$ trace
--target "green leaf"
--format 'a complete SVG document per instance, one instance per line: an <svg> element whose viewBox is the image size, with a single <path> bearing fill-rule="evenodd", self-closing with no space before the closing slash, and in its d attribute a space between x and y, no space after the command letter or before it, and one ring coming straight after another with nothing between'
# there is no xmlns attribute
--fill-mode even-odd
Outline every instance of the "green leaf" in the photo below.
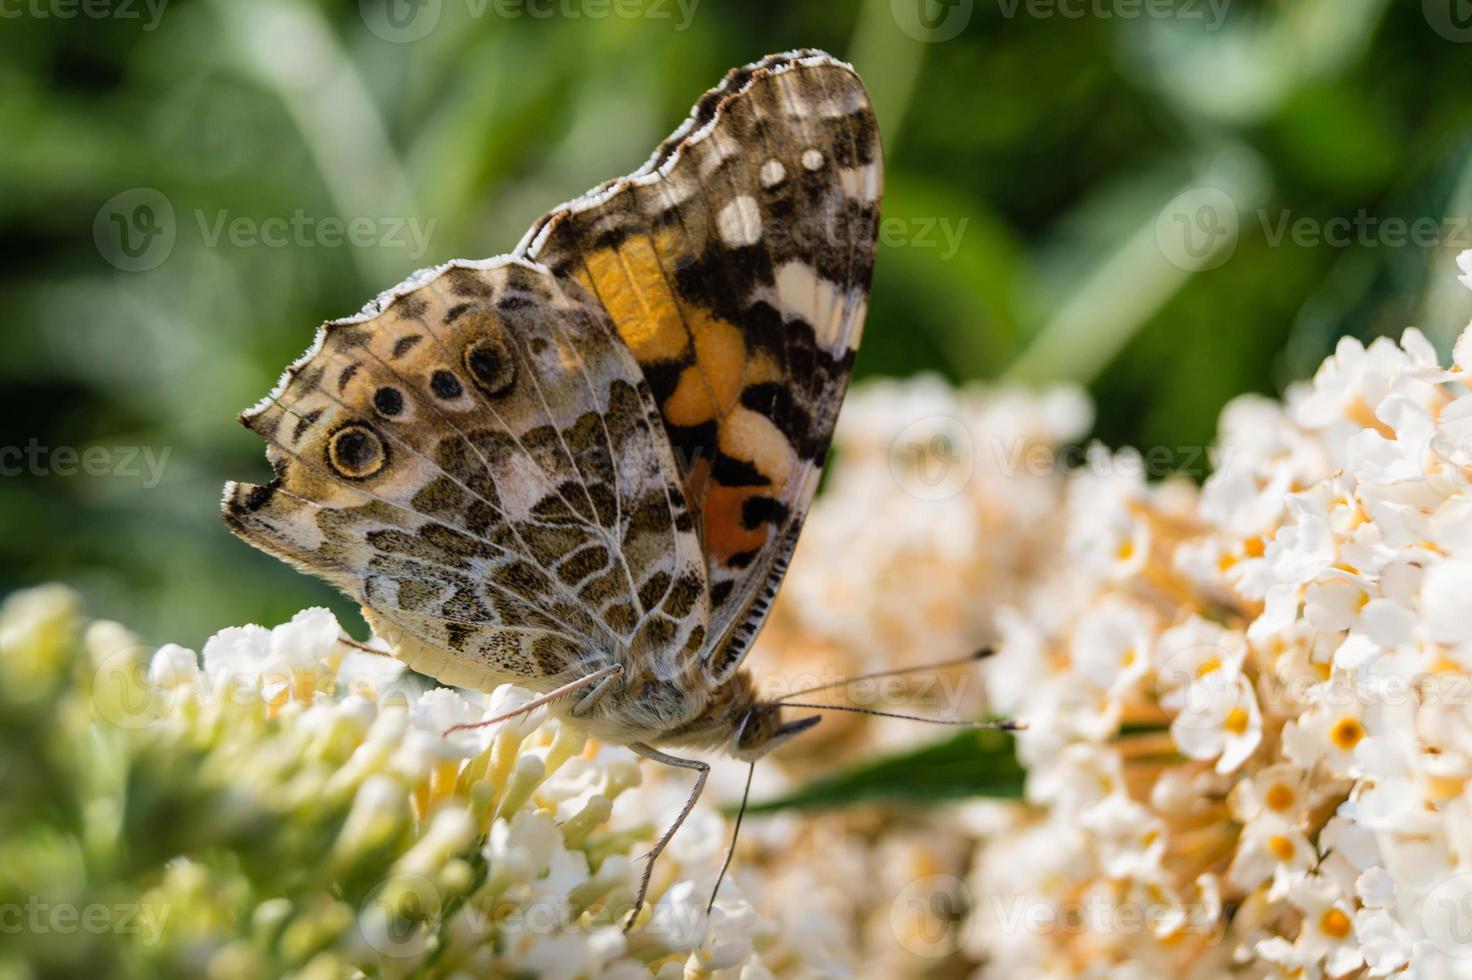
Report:
<svg viewBox="0 0 1472 980"><path fill-rule="evenodd" d="M979 796L1008 799L1021 798L1026 772L1016 758L1014 737L1008 732L993 730L969 730L946 740L909 753L883 757L832 777L817 780L789 795L750 804L748 811L754 813L791 809L834 808L858 803L879 801L932 804Z"/></svg>

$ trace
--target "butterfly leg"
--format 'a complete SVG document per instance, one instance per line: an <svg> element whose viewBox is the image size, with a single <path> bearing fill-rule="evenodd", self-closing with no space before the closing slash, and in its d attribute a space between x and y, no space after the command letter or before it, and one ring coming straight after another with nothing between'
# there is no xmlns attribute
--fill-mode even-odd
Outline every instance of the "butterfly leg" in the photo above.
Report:
<svg viewBox="0 0 1472 980"><path fill-rule="evenodd" d="M680 768L695 770L697 775L691 794L673 823L646 856L647 861L632 911L624 927L625 933L631 929L643 905L651 879L654 863L691 812L702 792L710 770L709 764L702 761L678 758L659 751L642 743L632 743L628 747L637 754L653 761Z"/></svg>
<svg viewBox="0 0 1472 980"><path fill-rule="evenodd" d="M356 650L373 655L391 658L393 655L387 651L379 649L373 647L356 641L345 634L340 634L338 638L337 642Z"/></svg>
<svg viewBox="0 0 1472 980"><path fill-rule="evenodd" d="M618 681L617 670L606 675L594 688L580 698L570 711L571 715L576 718L583 718L611 688Z"/></svg>
<svg viewBox="0 0 1472 980"><path fill-rule="evenodd" d="M621 664L611 664L559 687L548 693L532 700L512 711L480 722L459 724L446 729L443 735L447 736L455 731L478 729L526 714L560 697L565 696L591 684L599 684L610 680L623 669Z"/></svg>

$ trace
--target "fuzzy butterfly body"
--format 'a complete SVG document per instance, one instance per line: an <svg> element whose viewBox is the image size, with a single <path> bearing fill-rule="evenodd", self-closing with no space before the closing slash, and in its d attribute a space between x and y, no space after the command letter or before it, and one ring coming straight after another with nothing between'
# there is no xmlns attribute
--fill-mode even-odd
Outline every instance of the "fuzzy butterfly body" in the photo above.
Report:
<svg viewBox="0 0 1472 980"><path fill-rule="evenodd" d="M356 317L328 323L274 392L241 419L266 440L275 478L265 485L227 484L224 520L243 539L333 583L361 603L371 625L409 665L444 682L483 689L511 681L544 693L590 681L563 712L592 734L660 756L652 744L719 747L753 758L810 722L782 725L778 709L758 703L740 664L778 588L816 486L858 344L874 256L881 184L879 137L863 86L851 68L817 51L772 56L728 75L641 169L547 213L510 255L428 269L378 298Z"/></svg>

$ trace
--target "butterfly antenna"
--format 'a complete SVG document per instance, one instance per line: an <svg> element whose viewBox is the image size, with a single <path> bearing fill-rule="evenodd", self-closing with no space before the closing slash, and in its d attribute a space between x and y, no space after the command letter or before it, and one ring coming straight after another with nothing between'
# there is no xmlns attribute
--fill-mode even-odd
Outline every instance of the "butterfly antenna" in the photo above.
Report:
<svg viewBox="0 0 1472 980"><path fill-rule="evenodd" d="M837 711L916 721L937 725L978 729L993 729L1005 731L1014 731L1026 729L1026 723L1008 719L992 721L980 721L937 718L844 705L831 705L782 701L784 706L822 711Z"/></svg>
<svg viewBox="0 0 1472 980"><path fill-rule="evenodd" d="M962 657L953 658L933 663L896 668L861 674L795 691L774 699L778 702L784 702L788 699L847 685L861 681L921 672L933 671L980 661L991 656L995 651L990 648L983 648Z"/></svg>
<svg viewBox="0 0 1472 980"><path fill-rule="evenodd" d="M741 803L734 825L730 845L707 906L707 916L711 912L723 880L732 862L743 818L746 811L754 774L755 764L754 759L749 765L748 774L743 792Z"/></svg>

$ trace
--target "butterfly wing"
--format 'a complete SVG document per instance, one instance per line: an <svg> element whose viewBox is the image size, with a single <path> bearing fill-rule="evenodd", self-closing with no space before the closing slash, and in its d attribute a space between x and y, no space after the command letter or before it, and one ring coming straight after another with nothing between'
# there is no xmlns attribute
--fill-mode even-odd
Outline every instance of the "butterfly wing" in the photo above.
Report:
<svg viewBox="0 0 1472 980"><path fill-rule="evenodd" d="M227 525L244 540L331 582L362 604L375 626L413 666L447 683L483 688L512 679L541 690L588 672L591 657L644 648L667 660L640 665L658 676L674 676L705 641L707 586L698 539L648 385L600 306L578 286L557 282L544 268L504 257L484 263L452 263L387 293L360 316L325 325L312 349L289 370L276 390L241 419L266 440L276 478L266 485L228 484L223 505Z"/></svg>
<svg viewBox="0 0 1472 980"><path fill-rule="evenodd" d="M661 145L645 166L547 214L528 232L517 252L584 286L596 296L636 359L654 394L698 522L711 592L710 637L704 666L717 682L735 669L765 618L815 491L860 336L875 250L882 177L878 130L862 83L850 67L816 51L779 54L734 72L699 101L687 122Z"/></svg>

